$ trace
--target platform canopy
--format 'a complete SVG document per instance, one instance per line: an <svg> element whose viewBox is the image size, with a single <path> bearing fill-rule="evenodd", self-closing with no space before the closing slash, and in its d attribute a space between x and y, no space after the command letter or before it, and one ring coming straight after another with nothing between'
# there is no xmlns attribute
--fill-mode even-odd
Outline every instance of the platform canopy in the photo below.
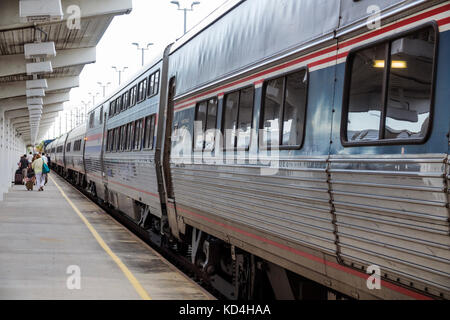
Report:
<svg viewBox="0 0 450 320"><path fill-rule="evenodd" d="M133 0L0 0L0 121L22 139L24 144L34 144L42 139L52 124L59 111L62 111L64 102L69 100L69 93L72 88L79 86L79 76L85 65L96 61L96 46L115 16L131 12Z"/></svg>

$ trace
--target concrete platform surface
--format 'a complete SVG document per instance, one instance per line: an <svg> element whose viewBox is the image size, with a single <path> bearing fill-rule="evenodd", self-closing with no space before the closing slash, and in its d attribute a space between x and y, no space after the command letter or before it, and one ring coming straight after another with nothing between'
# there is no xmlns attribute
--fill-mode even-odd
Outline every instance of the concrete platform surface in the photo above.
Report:
<svg viewBox="0 0 450 320"><path fill-rule="evenodd" d="M211 295L180 272L152 249L60 177L52 173L44 192L26 191L24 186L14 186L0 204L0 299L14 300L19 299L95 299L132 300L137 299L182 300L188 299L197 300L214 299Z"/></svg>

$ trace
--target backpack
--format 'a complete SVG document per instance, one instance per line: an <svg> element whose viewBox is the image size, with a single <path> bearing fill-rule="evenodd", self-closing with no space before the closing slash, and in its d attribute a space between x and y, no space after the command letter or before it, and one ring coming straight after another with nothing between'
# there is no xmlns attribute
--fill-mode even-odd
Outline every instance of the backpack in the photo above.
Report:
<svg viewBox="0 0 450 320"><path fill-rule="evenodd" d="M45 162L43 162L42 173L45 174L49 173L50 171L50 170L48 166Z"/></svg>

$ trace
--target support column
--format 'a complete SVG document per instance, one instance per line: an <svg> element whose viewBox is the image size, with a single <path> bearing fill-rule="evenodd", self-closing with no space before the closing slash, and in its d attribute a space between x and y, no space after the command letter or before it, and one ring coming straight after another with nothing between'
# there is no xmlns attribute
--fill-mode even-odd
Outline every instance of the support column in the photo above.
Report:
<svg viewBox="0 0 450 320"><path fill-rule="evenodd" d="M5 195L9 190L11 188L17 166L21 155L25 153L26 148L21 138L16 136L16 131L10 120L6 118L5 114L2 110L0 114L0 183L0 201L2 201Z"/></svg>
<svg viewBox="0 0 450 320"><path fill-rule="evenodd" d="M2 164L0 167L0 201L4 200L3 199L4 193L6 193L8 188L5 177L7 176L8 169L7 168L6 142L6 125L5 114L3 110L0 114L0 163Z"/></svg>

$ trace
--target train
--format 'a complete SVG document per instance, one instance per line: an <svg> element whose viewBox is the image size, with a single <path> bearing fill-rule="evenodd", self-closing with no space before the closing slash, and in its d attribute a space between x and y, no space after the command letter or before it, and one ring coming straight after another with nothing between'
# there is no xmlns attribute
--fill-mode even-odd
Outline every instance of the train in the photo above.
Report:
<svg viewBox="0 0 450 320"><path fill-rule="evenodd" d="M53 169L103 203L119 211L139 228L161 240L160 244L184 256L226 298L243 300L266 299L448 299L450 295L450 184L449 140L450 124L450 1L394 0L359 1L343 0L229 0L184 36L171 44L134 77L90 111L86 123L63 135L47 146Z"/></svg>

